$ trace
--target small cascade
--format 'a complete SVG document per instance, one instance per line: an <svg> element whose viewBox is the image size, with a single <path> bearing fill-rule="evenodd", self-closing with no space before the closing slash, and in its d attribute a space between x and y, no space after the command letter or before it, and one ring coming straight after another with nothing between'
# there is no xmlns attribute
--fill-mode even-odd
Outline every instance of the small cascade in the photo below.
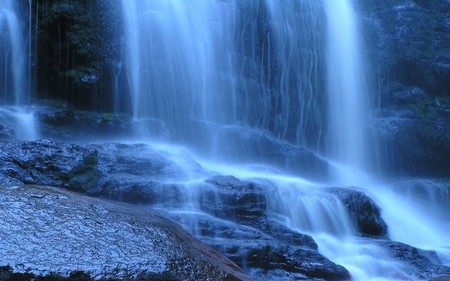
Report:
<svg viewBox="0 0 450 281"><path fill-rule="evenodd" d="M0 74L0 117L6 125L14 131L14 136L19 139L30 140L38 138L36 121L34 115L34 110L30 107L31 91L31 65L30 61L31 51L31 23L28 32L28 44L24 37L23 23L21 21L20 7L17 1L10 0L0 1ZM30 0L29 5L31 7L32 1Z"/></svg>
<svg viewBox="0 0 450 281"><path fill-rule="evenodd" d="M269 207L273 212L285 217L287 225L298 230L303 233L315 234L322 233L335 236L342 237L355 234L356 232L345 208L340 200L335 196L326 191L314 186L303 185L293 182L275 181L274 190L268 192L271 198Z"/></svg>

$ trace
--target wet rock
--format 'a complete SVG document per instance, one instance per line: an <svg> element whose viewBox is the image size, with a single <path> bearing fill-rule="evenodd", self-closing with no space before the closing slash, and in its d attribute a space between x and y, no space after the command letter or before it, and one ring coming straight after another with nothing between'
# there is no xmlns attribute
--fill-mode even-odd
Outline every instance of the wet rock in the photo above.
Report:
<svg viewBox="0 0 450 281"><path fill-rule="evenodd" d="M407 263L410 267L410 274L416 276L422 280L437 278L442 275L450 276L450 267L445 266L442 264L434 251L429 251L418 249L408 245L398 242L389 241L382 243L386 248L392 256Z"/></svg>
<svg viewBox="0 0 450 281"><path fill-rule="evenodd" d="M48 141L36 141L34 142L0 142L0 159L4 164L0 169L0 176L4 184L35 184L50 185L80 191L88 194L126 202L147 204L166 212L166 215L180 223L200 240L222 252L238 264L256 272L267 279L278 277L284 272L284 280L290 276L306 276L305 278L323 278L329 280L344 280L346 270L328 260L317 252L317 245L311 237L288 228L282 223L270 217L267 213L267 197L264 184L247 181L242 181L231 176L212 176L183 152L174 152L161 151L147 145L137 144L67 144ZM195 214L189 212L185 215L176 215L178 209L183 213L190 200L199 204L198 209L205 212L200 219L194 218ZM187 183L192 178L207 178L203 182ZM265 275L258 270L268 271Z"/></svg>
<svg viewBox="0 0 450 281"><path fill-rule="evenodd" d="M448 118L439 114L436 120L412 118L382 118L374 120L373 127L380 141L383 145L380 149L380 153L385 160L384 170L387 174L438 177L447 175L450 168L450 123Z"/></svg>
<svg viewBox="0 0 450 281"><path fill-rule="evenodd" d="M128 279L134 280L146 275L174 276L176 280L251 280L232 262L214 250L196 240L180 227L149 210L137 209L131 205L117 204L75 194L68 191L48 187L28 186L20 187L1 187L0 192L0 212L9 215L0 217L0 236L3 244L0 250L0 266L10 265L14 272L47 275L51 273L67 276L71 273L78 271L86 272L96 279L103 278ZM10 235L13 230L15 235Z"/></svg>
<svg viewBox="0 0 450 281"><path fill-rule="evenodd" d="M397 81L405 85L419 87L432 96L448 95L450 87L450 66L448 56L450 52L450 23L448 19L449 5L448 1L436 0L423 1L419 0L404 0L390 1L362 1L357 4L358 8L365 16L363 26L367 46L366 51L370 54L374 72L378 72L380 86L385 86L391 81Z"/></svg>
<svg viewBox="0 0 450 281"><path fill-rule="evenodd" d="M3 164L0 168L0 179L6 184L34 184L54 186L82 192L89 194L132 203L161 203L174 205L183 200L181 186L170 181L183 181L187 175L185 168L177 164L162 153L145 145L130 145L116 144L94 145L71 144L42 140L40 141L28 142L14 141L0 142L0 158ZM197 164L192 162L196 169L202 170Z"/></svg>
<svg viewBox="0 0 450 281"><path fill-rule="evenodd" d="M202 210L215 216L250 223L256 223L260 218L264 216L266 210L267 204L265 195L263 191L263 187L251 182L245 181L241 181L234 177L230 176L216 176L210 178L205 181L207 184L202 191L200 200Z"/></svg>
<svg viewBox="0 0 450 281"><path fill-rule="evenodd" d="M318 278L326 280L350 280L350 273L343 267L335 264L314 251L299 249L292 249L287 245L283 247L273 247L270 245L257 245L250 249L246 257L247 265L265 270L277 269L281 268L288 272L299 273L311 278Z"/></svg>
<svg viewBox="0 0 450 281"><path fill-rule="evenodd" d="M317 251L318 246L310 236L292 230L267 215L267 200L264 186L250 181L243 181L231 176L213 176L204 181L208 184L200 189L200 208L212 216L197 214L195 219L191 213L187 218L180 214L169 216L184 226L199 239L223 253L239 265L249 271L257 280L290 280L294 277L303 279L320 278L327 280L344 280L349 279L349 272L344 268L335 264L322 256Z"/></svg>
<svg viewBox="0 0 450 281"><path fill-rule="evenodd" d="M428 99L428 97L424 91L419 88L415 87L413 87L408 89L392 93L392 102L397 105L403 105L416 103L422 103Z"/></svg>
<svg viewBox="0 0 450 281"><path fill-rule="evenodd" d="M0 126L0 140L11 140L15 139L15 135L14 130L5 126L1 125Z"/></svg>
<svg viewBox="0 0 450 281"><path fill-rule="evenodd" d="M219 218L230 220L240 224L252 227L272 237L281 242L297 246L308 247L312 249L317 249L317 245L311 237L311 236L299 233L292 230L267 215L267 196L264 190L268 188L261 185L250 181L242 181L232 176L214 176L204 181L209 184L200 191L200 208L207 213Z"/></svg>
<svg viewBox="0 0 450 281"><path fill-rule="evenodd" d="M42 106L36 109L36 115L40 125L40 133L45 138L62 141L70 141L74 139L94 140L100 137L117 137L126 136L131 133L131 121L129 116L122 114L118 114L73 110L67 103L55 101L44 101Z"/></svg>
<svg viewBox="0 0 450 281"><path fill-rule="evenodd" d="M430 281L450 281L450 275L448 276L441 276L434 278L430 279Z"/></svg>
<svg viewBox="0 0 450 281"><path fill-rule="evenodd" d="M182 205L186 200L186 190L183 182L188 180L190 174L199 174L204 172L203 168L185 153L181 152L181 155L171 154L153 148L147 145L141 144L128 145L124 144L105 144L96 146L99 151L99 160L98 167L103 177L98 181L99 189L98 195L117 200L133 203L144 203L176 207ZM186 166L183 166L170 158L172 157L178 157L183 160Z"/></svg>
<svg viewBox="0 0 450 281"><path fill-rule="evenodd" d="M265 232L257 228L222 220L202 214L189 215L189 219L179 214L169 216L182 225L199 239L228 257L236 263L257 280L294 280L291 278L300 278L298 280L319 278L326 280L349 280L349 274L346 269L330 261L317 252L317 246L310 237L280 226L277 232ZM281 231L285 231L285 236L295 236L285 240L279 235ZM276 223L271 224L272 229L276 231ZM304 241L309 238L309 243Z"/></svg>
<svg viewBox="0 0 450 281"><path fill-rule="evenodd" d="M328 168L328 163L312 151L302 147L294 145L284 141L281 141L269 133L263 130L252 129L246 127L232 126L221 129L217 136L217 146L221 148L221 154L226 158L223 160L250 159L251 162L278 168L293 174L300 175L304 178L311 179L319 179L323 180L327 174Z"/></svg>
<svg viewBox="0 0 450 281"><path fill-rule="evenodd" d="M352 220L362 234L370 236L385 236L387 232L387 225L381 217L381 210L369 196L360 191L342 188L333 188L329 191L341 200L348 212Z"/></svg>
<svg viewBox="0 0 450 281"><path fill-rule="evenodd" d="M37 184L55 186L80 191L88 191L96 189L98 180L100 175L97 168L98 158L98 151L93 148L88 148L73 144L63 144L45 140L30 142L14 141L0 142L0 158L2 162L0 169L0 177L5 184Z"/></svg>
<svg viewBox="0 0 450 281"><path fill-rule="evenodd" d="M401 174L427 176L444 176L448 173L450 160L450 125L449 121L450 107L450 22L447 18L450 8L449 1L433 0L424 1L420 0L389 0L385 1L359 1L356 5L362 16L362 27L366 46L365 50L370 58L371 70L374 74L378 92L373 100L378 108L376 115L381 118L374 121L375 130L374 135L382 145L379 155L385 160L383 172L395 175Z"/></svg>

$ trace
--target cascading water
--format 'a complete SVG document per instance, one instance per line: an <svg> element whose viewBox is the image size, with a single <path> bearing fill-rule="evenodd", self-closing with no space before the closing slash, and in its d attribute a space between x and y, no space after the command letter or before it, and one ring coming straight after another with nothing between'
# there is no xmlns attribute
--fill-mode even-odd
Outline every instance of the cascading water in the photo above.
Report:
<svg viewBox="0 0 450 281"><path fill-rule="evenodd" d="M29 140L36 139L38 136L35 123L33 109L25 106L30 104L30 80L27 74L29 74L29 60L26 41L24 40L22 24L19 10L18 1L7 0L0 2L0 65L1 69L0 86L0 118L4 124L10 125L14 129L16 138Z"/></svg>
<svg viewBox="0 0 450 281"><path fill-rule="evenodd" d="M366 171L368 167L367 150L367 139L364 135L366 115L370 110L368 104L368 90L366 86L365 73L356 21L349 0L326 0L325 4L327 19L327 79L329 116L328 129L328 139L329 157L337 162L350 168L344 172L345 168L336 174L346 184L355 184L356 177L360 176L362 171Z"/></svg>
<svg viewBox="0 0 450 281"><path fill-rule="evenodd" d="M25 96L25 87L23 87L27 82L25 74L26 74L26 54L24 40L23 40L21 24L17 15L18 10L16 1L11 1L7 0L0 3L0 25L2 40L0 41L2 50L0 61L2 68L2 76L0 82L2 103L16 105L24 103Z"/></svg>
<svg viewBox="0 0 450 281"><path fill-rule="evenodd" d="M229 66L231 54L227 50L232 48L230 34L226 33L233 28L229 13L233 12L233 5L211 1L193 1L187 2L171 0L162 0L158 1L143 1L138 4L134 1L122 1L125 15L127 46L128 77L131 88L133 115L137 122L141 122L143 126L138 126L136 130L149 132L148 135L168 141L183 143L199 143L201 147L210 144L208 140L203 141L202 127L200 123L214 122L221 124L233 116L234 105L230 104L233 99L233 89L228 81L223 82L232 71ZM220 73L226 73L221 78Z"/></svg>
<svg viewBox="0 0 450 281"><path fill-rule="evenodd" d="M296 161L306 154L298 154L298 149L308 148L317 154L325 152L325 157L330 163L332 174L330 182L312 183L299 178L275 176L257 166L259 171L202 162L205 167L252 181L272 182L265 195L270 199L267 207L277 220L291 228L311 235L319 245L319 251L332 260L345 266L356 280L395 280L400 278L415 279L406 273L406 265L392 259L383 247L371 239L361 237L342 202L324 185L357 186L380 204L392 238L421 247L428 236L436 237L437 245L427 245L434 250L448 246L446 241L448 217L436 216L448 202L440 203L436 211L429 208L430 200L425 200L429 206L415 204L417 197L404 201L397 192L379 185L367 175L371 168L368 138L365 133L366 121L370 112L368 90L357 22L350 0L296 1L210 1L152 0L142 1L122 0L126 30L126 57L124 68L127 72L130 88L137 135L152 140L184 145L204 158L243 164L269 164L306 177L309 171ZM197 189L202 176L196 175L185 180L185 201L182 210L175 211L185 226L199 223L200 207L203 196ZM415 215L420 213L426 218L434 217L431 223L420 222L409 214L401 213L402 221L397 214L397 203ZM420 237L416 240L402 233L402 229L418 230L425 227L438 231L434 235L429 231L418 231ZM324 168L320 176L324 179L327 173Z"/></svg>
<svg viewBox="0 0 450 281"><path fill-rule="evenodd" d="M322 90L319 82L313 78L318 77L321 46L319 36L313 32L302 33L304 24L314 29L320 24L315 15L320 6L303 1L288 13L281 9L266 9L264 2L212 1L146 1L138 2L122 0L126 30L126 65L137 134L146 138L184 145L202 156L223 161L267 164L305 175L314 164L303 165L305 172L298 168L298 162L315 157L312 152L292 147L299 144L310 150L320 146L322 136L319 100L324 97L317 93ZM304 8L310 10L299 24L285 30L285 21L294 21L297 13ZM275 22L269 27L265 22L269 16ZM267 6L280 6L275 2L267 1ZM288 54L284 51L286 46L290 49ZM316 160L318 167L322 164L320 160Z"/></svg>

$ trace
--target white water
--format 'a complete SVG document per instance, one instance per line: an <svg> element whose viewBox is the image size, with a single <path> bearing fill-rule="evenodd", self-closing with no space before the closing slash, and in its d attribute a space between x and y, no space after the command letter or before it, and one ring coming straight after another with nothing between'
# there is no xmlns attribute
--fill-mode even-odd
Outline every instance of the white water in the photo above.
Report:
<svg viewBox="0 0 450 281"><path fill-rule="evenodd" d="M202 122L212 122L223 123L226 116L224 109L234 111L228 104L233 98L232 89L227 82L221 84L218 72L231 73L227 49L231 49L227 42L233 42L227 33L232 27L227 14L233 10L233 5L214 1L195 1L160 0L135 2L137 1L122 1L126 26L128 79L131 87L133 114L139 125L137 129L141 135L177 143L199 143L205 146L211 141L203 141Z"/></svg>
<svg viewBox="0 0 450 281"><path fill-rule="evenodd" d="M38 138L38 132L33 109L28 106L31 94L30 89L31 80L28 75L31 73L31 65L29 62L31 54L31 32L30 30L28 45L24 38L24 31L19 8L18 1L12 0L2 0L0 3L0 119L7 128L12 128L15 138L26 140L34 140ZM31 0L29 3L31 7Z"/></svg>
<svg viewBox="0 0 450 281"><path fill-rule="evenodd" d="M370 112L368 104L368 91L365 80L365 63L361 54L360 39L356 21L350 2L346 0L325 0L325 4L327 19L327 76L329 118L328 129L328 140L329 156L343 165L362 171L367 170L367 142L364 132L368 112ZM341 170L336 174L337 180L342 180L344 184L354 184L358 173L353 171L345 172Z"/></svg>
<svg viewBox="0 0 450 281"><path fill-rule="evenodd" d="M6 101L11 104L16 105L23 103L25 98L25 89L24 85L28 82L26 75L27 71L26 64L26 56L25 43L23 37L23 31L19 19L17 1L11 0L4 0L0 2L0 24L1 38L0 45L1 49L0 56L0 61L2 69L2 76L0 79L0 91L1 99Z"/></svg>
<svg viewBox="0 0 450 281"><path fill-rule="evenodd" d="M0 106L0 120L2 125L7 128L12 128L13 132L11 132L17 139L24 140L35 140L39 138L38 127L37 121L35 116L35 112L34 108L30 107L4 106Z"/></svg>
<svg viewBox="0 0 450 281"><path fill-rule="evenodd" d="M138 134L147 139L185 145L203 158L232 159L243 164L253 163L255 153L279 155L259 143L268 139L318 150L325 135L326 150L333 176L331 181L311 182L279 173L274 175L271 169L263 170L257 160L252 169L224 164L212 164L208 161L199 161L211 171L257 181L270 182L271 189L267 191L270 211L293 229L312 235L322 254L350 271L354 280L414 280L404 263L389 257L387 251L373 240L360 237L340 201L322 186L358 186L378 203L389 228L389 235L391 239L427 249L437 250L444 261L449 261L450 218L442 213L448 212L448 201L438 203L434 192L427 199L416 195L408 197L396 186L380 184L370 174L370 144L364 132L370 112L366 73L368 63L363 60L357 18L349 0L297 1L285 1L265 0L265 11L253 3L241 1L159 0L138 2L129 0L123 0L127 47L126 64ZM194 185L186 184L187 210L193 214L200 213ZM320 111L319 101L325 92L328 106L327 113ZM322 12L326 17L326 34L321 29ZM323 115L327 116L327 130L318 120ZM233 135L234 131L243 132L243 140ZM264 23L258 22L259 17L268 17ZM203 178L194 178L187 181L201 182Z"/></svg>

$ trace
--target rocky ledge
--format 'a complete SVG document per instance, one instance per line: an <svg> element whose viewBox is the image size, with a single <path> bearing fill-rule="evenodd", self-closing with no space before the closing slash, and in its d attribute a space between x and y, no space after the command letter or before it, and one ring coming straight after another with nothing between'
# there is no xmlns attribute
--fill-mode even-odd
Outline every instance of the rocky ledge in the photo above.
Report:
<svg viewBox="0 0 450 281"><path fill-rule="evenodd" d="M258 280L292 280L293 277L303 279L347 280L351 277L345 268L330 261L318 252L317 245L311 237L297 232L270 218L267 213L267 196L264 186L229 176L220 176L207 171L185 153L161 151L151 146L139 144L69 144L43 140L31 142L10 141L0 142L0 160L4 164L0 169L0 181L12 185L49 185L100 197L156 208L166 216L181 224L197 238L224 254L239 265L247 267L247 271L253 271ZM192 199L200 204L195 212L186 212L185 207ZM189 183L194 177L196 183Z"/></svg>
<svg viewBox="0 0 450 281"><path fill-rule="evenodd" d="M0 188L0 213L5 214L0 217L0 236L2 241L0 249L0 277L8 280L8 276L14 280L34 276L70 276L75 280L81 280L83 276L95 279L160 280L251 280L231 261L216 251L196 240L180 227L148 209L144 210L131 205L111 202L76 194L72 192L49 187L35 186L11 186Z"/></svg>
<svg viewBox="0 0 450 281"><path fill-rule="evenodd" d="M313 237L290 228L274 214L271 206L274 184L268 181L244 180L207 171L184 151L169 151L142 144L70 144L43 140L30 142L10 141L0 142L0 182L7 186L49 185L99 197L134 204L124 205L102 201L51 188L24 187L0 190L11 198L0 206L6 210L8 223L0 222L6 228L0 228L0 237L8 244L22 247L23 259L19 260L0 251L0 266L13 263L14 269L24 271L37 265L44 269L37 274L46 274L55 269L67 275L76 270L87 272L95 277L129 274L134 278L137 274L157 265L164 268L151 274L172 274L183 280L206 280L200 275L187 279L198 270L190 270L201 263L198 275L213 269L214 278L246 278L233 262L257 280L348 280L351 276L346 269L322 256ZM433 253L419 256L410 254L421 250L389 241L386 237L387 227L381 216L381 210L369 196L356 188L324 188L319 193L335 202L339 201L354 227L354 235L375 241L395 259L410 267L411 275L426 279L437 277L435 273L450 275L450 269L434 259L425 260ZM180 224L198 239L227 257L221 255L193 239L178 226L155 214L152 209ZM63 267L70 262L58 262L64 257L78 262L88 259L92 267ZM45 238L62 252L46 250ZM9 232L20 233L22 227L27 229L29 237L19 237ZM22 214L27 223L17 224L16 211ZM161 257L148 263L145 257L156 256L161 251ZM135 253L133 249L140 249L134 262L127 262ZM66 238L59 245L55 231ZM87 232L87 227L98 227L97 231ZM152 233L164 233L152 240ZM108 243L105 250L98 243ZM121 261L117 254L124 251L120 256L127 259ZM74 256L63 255L74 251ZM424 267L432 271L423 272Z"/></svg>

